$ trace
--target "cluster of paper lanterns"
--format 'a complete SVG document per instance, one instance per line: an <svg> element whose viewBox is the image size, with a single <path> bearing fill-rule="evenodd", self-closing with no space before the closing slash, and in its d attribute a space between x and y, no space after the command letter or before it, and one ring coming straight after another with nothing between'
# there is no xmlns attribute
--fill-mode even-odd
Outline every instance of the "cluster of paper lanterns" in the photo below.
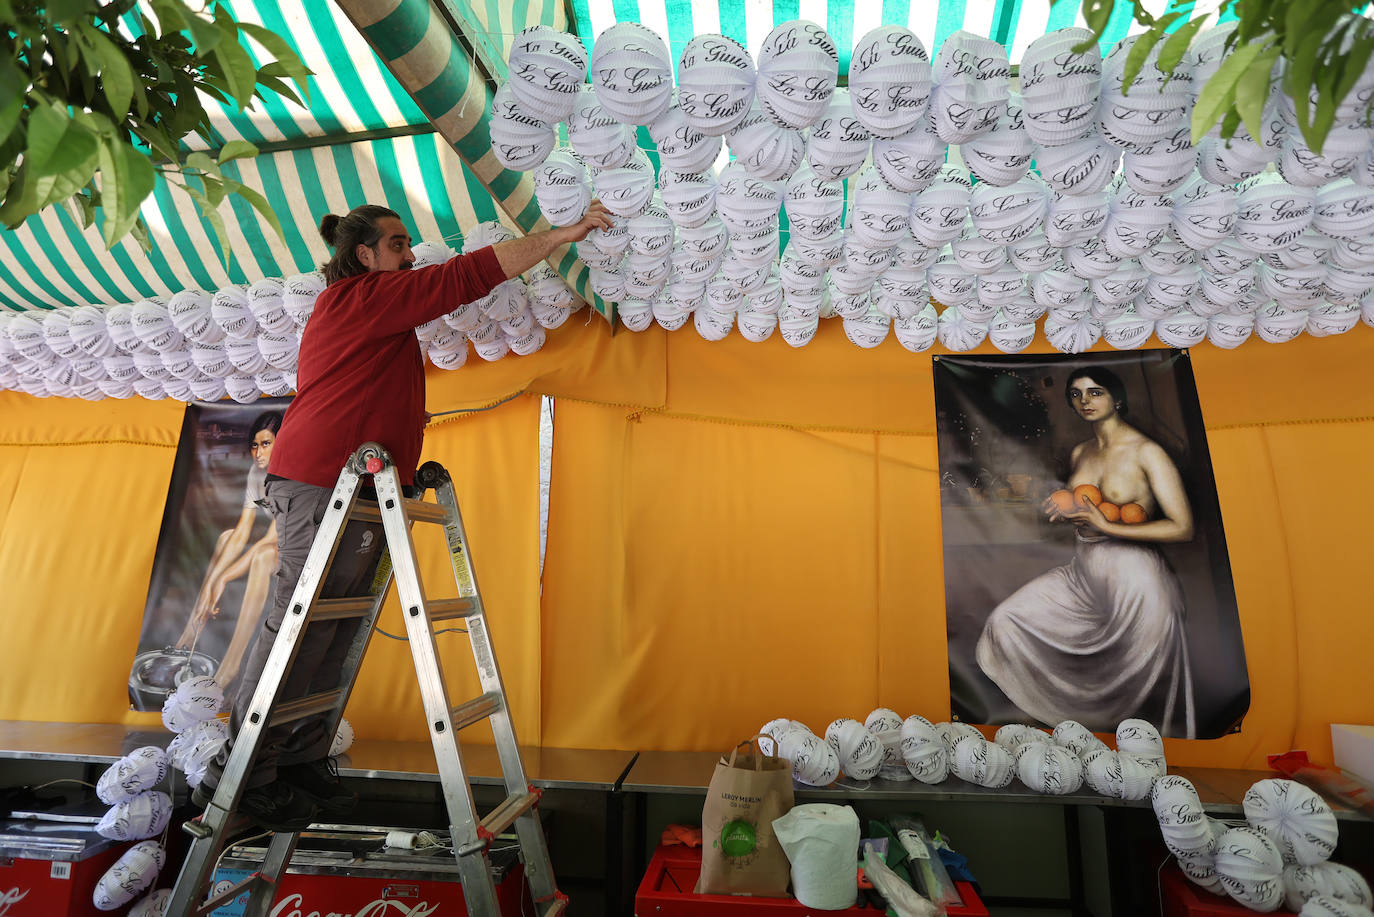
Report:
<svg viewBox="0 0 1374 917"><path fill-rule="evenodd" d="M552 223L570 226L598 196L616 218L614 230L594 233L577 246L598 296L616 303L628 329L694 327L705 339L721 340L735 328L751 342L779 333L792 347L809 343L822 318L839 317L856 346L875 347L893 333L905 348L968 350L989 339L1002 352L1020 352L1041 332L1061 352L1080 352L1104 337L1114 348L1137 348L1154 336L1169 346L1238 346L1253 333L1270 342L1341 333L1374 317L1374 139L1359 102L1374 92L1374 70L1359 78L1320 157L1303 142L1291 102L1275 87L1265 106L1265 136L1220 140L1219 126L1195 147L1189 125L1197 93L1218 66L1234 22L1205 31L1170 74L1158 70L1159 45L1128 85L1123 70L1137 38L1127 37L1103 58L1085 29L1057 29L1029 45L1015 86L1004 47L962 30L947 37L933 60L917 36L902 26L881 26L860 37L853 50L846 88L837 88L837 47L822 27L799 19L775 28L753 56L726 35L697 35L674 62L662 38L638 23L620 22L598 36L589 59L577 37L540 25L520 33L511 52L511 79L497 94L490 126L495 154L508 168L534 170L538 204ZM659 155L658 172L635 142L635 126L646 126ZM570 147L557 147L557 123L566 122Z"/></svg>
<svg viewBox="0 0 1374 917"><path fill-rule="evenodd" d="M1167 769L1159 730L1145 720L1127 719L1118 726L1115 750L1079 723L1065 720L1052 733L1027 725L1002 726L990 742L977 728L965 723L933 722L917 714L904 718L888 707L873 710L863 722L845 717L831 722L820 738L801 722L784 718L772 720L760 728L764 750L790 760L797 782L822 787L842 777L860 781L879 779L941 784L952 774L966 782L989 788L1006 788L1015 778L1034 791L1057 796L1078 792L1084 783L1103 796L1142 801Z"/></svg>
<svg viewBox="0 0 1374 917"><path fill-rule="evenodd" d="M227 397L241 403L294 392L300 335L325 284L322 273L314 272L224 287L212 293L193 289L162 298L104 307L95 305L0 313L0 387L42 397L129 398L214 401ZM429 361L449 371L464 366L470 345L486 361L512 354L530 354L543 346L545 330L559 327L580 304L559 274L545 263L531 271L529 281L519 277L504 283L482 300L464 305L416 330ZM465 253L514 235L494 220L474 227L465 237ZM415 245L416 267L442 263L457 253L444 244L424 242Z"/></svg>
<svg viewBox="0 0 1374 917"><path fill-rule="evenodd" d="M1273 912L1282 906L1305 917L1367 917L1374 902L1369 885L1354 869L1329 861L1337 842L1337 821L1328 804L1309 787L1288 779L1266 779L1253 784L1243 799L1245 824L1226 823L1206 816L1192 782L1179 775L1168 775L1157 780L1150 797L1164 840L1185 875L1195 883L1219 895L1224 894L1256 912Z"/></svg>

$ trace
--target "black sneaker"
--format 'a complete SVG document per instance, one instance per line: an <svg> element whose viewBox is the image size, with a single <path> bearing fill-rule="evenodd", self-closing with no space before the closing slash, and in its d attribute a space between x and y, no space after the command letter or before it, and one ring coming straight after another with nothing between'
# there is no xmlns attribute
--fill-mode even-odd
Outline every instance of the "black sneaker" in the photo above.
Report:
<svg viewBox="0 0 1374 917"><path fill-rule="evenodd" d="M318 807L322 816L339 817L350 814L359 799L356 793L347 789L341 782L334 758L325 758L316 761L278 767L278 778Z"/></svg>
<svg viewBox="0 0 1374 917"><path fill-rule="evenodd" d="M237 809L238 813L265 829L273 831L294 832L303 830L320 817L320 809L313 801L284 781L280 781L260 788L247 790L242 794Z"/></svg>

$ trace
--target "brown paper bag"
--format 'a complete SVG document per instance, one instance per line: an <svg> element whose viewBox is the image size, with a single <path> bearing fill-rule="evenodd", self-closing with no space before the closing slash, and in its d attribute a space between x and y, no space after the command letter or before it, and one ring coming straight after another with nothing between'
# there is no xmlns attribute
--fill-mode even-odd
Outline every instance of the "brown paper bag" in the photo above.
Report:
<svg viewBox="0 0 1374 917"><path fill-rule="evenodd" d="M763 754L754 737L740 744L718 762L709 785L703 811L702 870L694 892L701 894L739 894L786 897L790 876L790 864L773 831L771 823L794 807L792 768L786 759Z"/></svg>

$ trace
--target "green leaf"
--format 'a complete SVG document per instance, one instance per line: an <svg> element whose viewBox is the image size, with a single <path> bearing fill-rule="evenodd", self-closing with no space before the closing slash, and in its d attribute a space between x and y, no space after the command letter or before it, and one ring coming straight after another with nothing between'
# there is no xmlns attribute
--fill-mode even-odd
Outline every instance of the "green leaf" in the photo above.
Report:
<svg viewBox="0 0 1374 917"><path fill-rule="evenodd" d="M140 216L130 230L130 234L140 246L141 250L145 253L150 253L152 250L152 244L148 232L147 227Z"/></svg>
<svg viewBox="0 0 1374 917"><path fill-rule="evenodd" d="M221 68L222 75L239 109L243 109L250 103L256 83L256 69L248 52L238 41L237 31L231 21L228 25L222 22L218 25L222 33L222 40L211 55Z"/></svg>
<svg viewBox="0 0 1374 917"><path fill-rule="evenodd" d="M1355 38L1344 62L1345 66L1343 74L1334 91L1334 101L1338 106L1344 101L1364 71L1374 49L1374 36L1368 28L1360 28L1361 34ZM1362 20L1362 24L1366 24L1368 20Z"/></svg>
<svg viewBox="0 0 1374 917"><path fill-rule="evenodd" d="M9 184L3 204L0 204L0 222L11 229L16 228L38 209L38 192L37 181L24 163L20 166Z"/></svg>
<svg viewBox="0 0 1374 917"><path fill-rule="evenodd" d="M256 145L244 140L232 140L225 144L221 149L218 156L218 161L220 165L238 158L249 158L256 157L259 151Z"/></svg>
<svg viewBox="0 0 1374 917"><path fill-rule="evenodd" d="M138 216L141 203L153 190L156 175L150 160L123 141L107 138L99 146L102 204L105 214L102 234L108 248L112 248L127 234Z"/></svg>
<svg viewBox="0 0 1374 917"><path fill-rule="evenodd" d="M1323 39L1322 32L1313 32L1303 42L1296 56L1289 58L1285 78L1285 90L1294 103L1296 116L1300 128L1304 131L1310 126L1309 116L1310 92L1315 83L1317 58Z"/></svg>
<svg viewBox="0 0 1374 917"><path fill-rule="evenodd" d="M302 107L307 107L295 93L290 86L275 76L264 74L264 68L260 68L258 72L257 81L259 85L265 87L280 96Z"/></svg>
<svg viewBox="0 0 1374 917"><path fill-rule="evenodd" d="M91 179L98 164L98 152L93 144L89 157L83 162L68 170L49 177L53 180L47 191L43 196L39 206L40 210L58 202L67 200L80 191Z"/></svg>
<svg viewBox="0 0 1374 917"><path fill-rule="evenodd" d="M1195 144L1216 124L1223 112L1233 104L1237 82L1264 47L1261 43L1255 42L1244 46L1224 60L1216 72L1200 90L1192 115L1192 139Z"/></svg>
<svg viewBox="0 0 1374 917"><path fill-rule="evenodd" d="M1171 79L1195 35L1210 17L1205 14L1191 20L1169 36L1162 47L1156 63L1157 69Z"/></svg>
<svg viewBox="0 0 1374 917"><path fill-rule="evenodd" d="M219 175L219 166L207 152L197 151L188 155L185 160L186 167L195 169L207 175Z"/></svg>
<svg viewBox="0 0 1374 917"><path fill-rule="evenodd" d="M1122 82L1122 96L1128 95L1130 87L1135 81L1144 65L1151 51L1163 35L1163 26L1157 26L1152 28L1147 32L1137 37L1127 54L1123 69Z"/></svg>
<svg viewBox="0 0 1374 917"><path fill-rule="evenodd" d="M247 200L274 231L282 242L286 241L284 232L277 216L264 196L257 191L244 185L240 184L236 190L237 194Z"/></svg>
<svg viewBox="0 0 1374 917"><path fill-rule="evenodd" d="M86 160L95 155L97 143L93 135L71 119L60 103L35 107L30 114L25 161L31 164L35 178L62 173L78 167Z"/></svg>
<svg viewBox="0 0 1374 917"><path fill-rule="evenodd" d="M225 224L216 207L210 203L206 196L190 185L185 185L184 189L198 204L202 214L209 223L214 231L218 254L223 264L228 262L229 243Z"/></svg>
<svg viewBox="0 0 1374 917"><path fill-rule="evenodd" d="M98 63L106 99L116 122L122 121L128 114L133 96L135 83L133 71L125 55L106 34L88 23L79 23L78 28L80 33L88 42Z"/></svg>
<svg viewBox="0 0 1374 917"><path fill-rule="evenodd" d="M1083 0L1082 12L1086 25L1093 33L1093 39L1073 49L1075 53L1081 53L1093 44L1100 40L1111 19L1115 4L1114 0Z"/></svg>
<svg viewBox="0 0 1374 917"><path fill-rule="evenodd" d="M54 24L65 24L82 17L87 17L95 10L95 4L90 0L47 0L44 6L48 21Z"/></svg>
<svg viewBox="0 0 1374 917"><path fill-rule="evenodd" d="M227 193L237 188L238 183L229 179L219 178L219 179L201 176L202 183L205 187L205 193L208 200L213 207L218 208L225 198Z"/></svg>
<svg viewBox="0 0 1374 917"><path fill-rule="evenodd" d="M1278 45L1274 45L1257 55L1236 84L1235 107L1250 134L1257 142L1264 135L1263 111L1269 97L1274 64L1282 48Z"/></svg>
<svg viewBox="0 0 1374 917"><path fill-rule="evenodd" d="M208 55L217 50L224 37L224 32L214 23L206 20L188 10L184 16L194 44L196 53L203 57ZM236 36L232 40L236 43Z"/></svg>
<svg viewBox="0 0 1374 917"><path fill-rule="evenodd" d="M281 67L281 72L271 71L272 76L284 75L292 79L300 90L302 97L308 101L309 92L307 79L312 73L286 40L267 29L254 23L240 22L237 27L255 41L276 59L273 63Z"/></svg>
<svg viewBox="0 0 1374 917"><path fill-rule="evenodd" d="M0 59L0 99L6 100L0 107L0 143L3 143L18 124L23 105L25 92L28 82L22 70L10 59ZM0 161L0 168L5 164Z"/></svg>

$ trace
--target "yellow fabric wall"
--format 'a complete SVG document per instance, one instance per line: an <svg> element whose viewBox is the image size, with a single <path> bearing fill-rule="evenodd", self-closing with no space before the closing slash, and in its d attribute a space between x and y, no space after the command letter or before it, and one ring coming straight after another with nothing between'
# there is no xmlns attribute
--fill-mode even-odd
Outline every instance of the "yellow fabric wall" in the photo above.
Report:
<svg viewBox="0 0 1374 917"><path fill-rule="evenodd" d="M513 394L528 393L486 411L437 420L426 437L426 457L444 462L455 476L522 741L555 746L666 749L722 749L775 715L800 718L819 730L837 715L862 716L879 704L940 719L949 716L930 355L910 355L890 340L874 351L858 351L831 322L808 348L793 351L781 341L706 343L690 332L616 333L576 316L539 355L430 373L430 410L489 406ZM1171 742L1171 761L1222 766L1263 766L1263 755L1300 746L1329 761L1329 722L1374 722L1368 663L1374 632L1363 575L1374 499L1364 481L1374 441L1374 331L1363 326L1342 337L1272 346L1255 340L1230 353L1203 345L1192 351L1235 577L1252 683L1252 706L1242 734L1211 742ZM0 719L151 723L152 715L128 713L125 692L181 417L179 404L45 399L0 392L0 618ZM362 736L423 740L425 725L404 644L377 637L347 715ZM558 396L547 564L541 594L538 578L537 393ZM475 691L464 639L453 633L440 638L460 696ZM451 585L438 540L421 544L423 574L438 594ZM403 630L393 600L382 627Z"/></svg>

